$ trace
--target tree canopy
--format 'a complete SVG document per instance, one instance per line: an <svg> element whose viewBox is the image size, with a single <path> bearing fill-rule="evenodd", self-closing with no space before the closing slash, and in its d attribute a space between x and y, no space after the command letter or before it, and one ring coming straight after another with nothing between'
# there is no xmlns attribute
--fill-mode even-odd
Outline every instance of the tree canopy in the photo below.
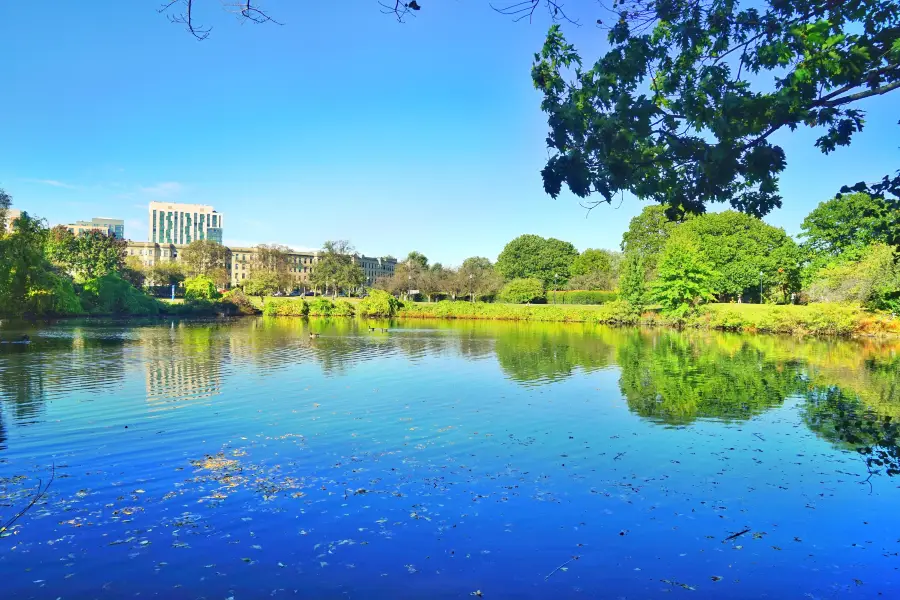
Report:
<svg viewBox="0 0 900 600"><path fill-rule="evenodd" d="M291 285L291 266L289 253L290 249L286 246L275 244L260 244L255 247L252 256L250 268L250 278L246 281L254 281L245 285L245 291L252 295L263 295L254 293L264 291L271 293L286 288ZM255 291L250 291L247 286L251 287Z"/></svg>
<svg viewBox="0 0 900 600"><path fill-rule="evenodd" d="M864 247L876 242L881 242L897 246L900 245L900 203L890 201L864 193L852 193L839 196L821 203L807 215L801 226L801 237L805 238L804 245L814 253L822 253L835 256L850 250L858 253Z"/></svg>
<svg viewBox="0 0 900 600"><path fill-rule="evenodd" d="M621 249L627 254L639 254L643 257L645 269L650 276L655 272L657 258L661 252L671 232L678 223L667 216L665 207L657 205L650 205L644 207L640 214L630 220L628 229L623 233L621 245Z"/></svg>
<svg viewBox="0 0 900 600"><path fill-rule="evenodd" d="M180 258L186 268L187 273L192 277L203 276L221 280L222 273L226 268L228 253L227 248L221 244L211 240L194 240L180 252Z"/></svg>
<svg viewBox="0 0 900 600"><path fill-rule="evenodd" d="M52 263L72 274L85 280L104 276L114 271L120 271L124 268L125 254L125 241L100 231L88 231L75 235L64 226L58 226L49 231L46 241L46 255Z"/></svg>
<svg viewBox="0 0 900 600"><path fill-rule="evenodd" d="M613 3L617 16L610 25L598 20L608 31L609 50L588 68L557 25L552 26L542 49L535 57L531 79L543 95L542 108L548 115L550 157L542 173L546 192L557 198L564 185L582 199L597 193L598 201L611 203L618 194L626 191L668 207L669 215L704 212L709 202L727 202L737 210L761 217L782 204L777 182L788 161L783 148L770 140L776 131L806 126L823 130L815 143L824 154L849 144L865 123L860 101L900 89L900 4L892 0L765 0L757 3L735 0L622 0ZM870 187L860 182L853 190L900 196L900 174Z"/></svg>
<svg viewBox="0 0 900 600"><path fill-rule="evenodd" d="M714 297L712 292L714 275L713 267L701 252L700 245L691 233L681 230L668 240L661 255L658 268L658 277L652 287L652 299L662 305L664 311L683 316L700 304L711 301Z"/></svg>
<svg viewBox="0 0 900 600"><path fill-rule="evenodd" d="M544 238L531 234L524 234L507 243L498 258L496 266L499 272L507 279L526 278L535 278L540 280L545 287L565 284L570 277L570 268L578 253L571 243L552 238Z"/></svg>
<svg viewBox="0 0 900 600"><path fill-rule="evenodd" d="M354 248L348 241L342 240L327 241L323 244L324 252L315 264L309 280L315 285L329 289L336 295L339 289L349 291L362 285L365 280L365 275L362 269L354 260Z"/></svg>
<svg viewBox="0 0 900 600"><path fill-rule="evenodd" d="M719 213L709 213L689 220L678 226L678 230L693 235L701 252L713 268L712 291L718 296L732 299L745 295L758 298L761 272L765 291L779 292L782 298L799 289L799 267L801 260L799 247L782 229L774 227L753 216L729 210Z"/></svg>

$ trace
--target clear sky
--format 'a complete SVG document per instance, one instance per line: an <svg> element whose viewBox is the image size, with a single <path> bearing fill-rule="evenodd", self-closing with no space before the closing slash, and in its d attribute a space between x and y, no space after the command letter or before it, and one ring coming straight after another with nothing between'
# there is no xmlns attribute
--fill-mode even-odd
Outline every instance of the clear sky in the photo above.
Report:
<svg viewBox="0 0 900 600"><path fill-rule="evenodd" d="M0 21L0 47L4 52L0 101L0 185L14 196L14 205L57 224L98 216L124 218L129 239L146 240L147 202L157 200L211 204L226 216L225 243L244 245L276 242L309 249L328 239L350 239L364 254L405 256L412 249L450 266L473 254L495 258L507 241L524 232L568 240L578 247L616 248L629 220L643 205L630 197L619 207L600 206L588 215L571 194L552 201L542 190L540 171L546 161L546 122L530 79L531 58L543 42L549 20L515 23L491 10L486 0L426 1L418 16L403 25L380 13L377 0L355 0L340 3L269 0L265 6L284 26L240 24L214 0L195 0L198 22L214 26L210 38L200 43L156 11L159 0L135 0L89 4L64 0L5 3ZM785 207L766 218L794 235L806 213L845 183L877 179L897 169L897 95L868 100L868 128L851 146L826 157L813 148L813 131L786 132L773 139L787 150L788 169L782 180ZM605 34L591 24L597 15L581 14L587 25L566 31L589 60L605 48ZM574 12L594 3L572 2Z"/></svg>

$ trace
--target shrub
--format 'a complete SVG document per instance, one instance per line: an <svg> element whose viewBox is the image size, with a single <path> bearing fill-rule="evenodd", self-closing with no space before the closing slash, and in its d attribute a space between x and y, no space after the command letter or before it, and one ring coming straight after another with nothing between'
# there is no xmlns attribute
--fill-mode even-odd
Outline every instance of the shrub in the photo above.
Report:
<svg viewBox="0 0 900 600"><path fill-rule="evenodd" d="M646 277L648 269L646 265L644 256L637 252L626 252L621 269L619 281L619 297L641 310L646 303L647 290L646 289Z"/></svg>
<svg viewBox="0 0 900 600"><path fill-rule="evenodd" d="M358 304L358 312L361 316L378 317L390 317L395 315L400 307L400 302L392 295L386 291L373 289L369 291L369 295Z"/></svg>
<svg viewBox="0 0 900 600"><path fill-rule="evenodd" d="M266 298L263 308L263 314L266 316L286 316L301 317L305 316L309 313L310 309L309 305L302 299L278 298Z"/></svg>
<svg viewBox="0 0 900 600"><path fill-rule="evenodd" d="M540 279L532 278L521 278L519 279L514 279L506 284L500 291L499 297L502 302L517 304L522 304L539 302L545 299L543 284Z"/></svg>
<svg viewBox="0 0 900 600"><path fill-rule="evenodd" d="M667 241L659 261L657 278L652 287L652 299L663 306L663 311L679 317L685 317L695 306L713 299L712 284L714 273L711 265L700 253L700 248L694 238L688 235L679 235L675 233Z"/></svg>
<svg viewBox="0 0 900 600"><path fill-rule="evenodd" d="M238 314L247 315L257 314L259 311L253 304L249 297L240 288L236 288L225 293L222 298L222 303L228 303L234 306Z"/></svg>
<svg viewBox="0 0 900 600"><path fill-rule="evenodd" d="M339 317L353 317L355 311L354 307L348 300L337 300L331 309L330 316Z"/></svg>
<svg viewBox="0 0 900 600"><path fill-rule="evenodd" d="M184 283L185 288L184 301L207 300L213 300L221 297L214 282L211 278L201 275L192 278L186 279Z"/></svg>
<svg viewBox="0 0 900 600"><path fill-rule="evenodd" d="M309 303L308 314L311 316L330 316L334 304L326 297L319 296L317 297Z"/></svg>
<svg viewBox="0 0 900 600"><path fill-rule="evenodd" d="M598 305L613 301L617 299L617 293L613 291L585 290L573 290L569 291L552 291L547 293L547 299L550 304L567 304Z"/></svg>
<svg viewBox="0 0 900 600"><path fill-rule="evenodd" d="M25 305L25 312L36 317L55 316L68 316L82 314L84 310L80 301L75 292L72 282L69 278L60 276L52 272L48 272L42 284L30 290L27 294Z"/></svg>
<svg viewBox="0 0 900 600"><path fill-rule="evenodd" d="M821 269L816 273L806 291L808 295L813 301L826 302L859 302L869 308L891 310L900 310L900 267L896 264L895 249L885 244L877 243L864 248L858 260L840 260Z"/></svg>
<svg viewBox="0 0 900 600"><path fill-rule="evenodd" d="M92 314L103 314L145 316L158 314L160 310L158 301L139 290L115 273L108 274L85 282L82 295L82 303L85 309Z"/></svg>

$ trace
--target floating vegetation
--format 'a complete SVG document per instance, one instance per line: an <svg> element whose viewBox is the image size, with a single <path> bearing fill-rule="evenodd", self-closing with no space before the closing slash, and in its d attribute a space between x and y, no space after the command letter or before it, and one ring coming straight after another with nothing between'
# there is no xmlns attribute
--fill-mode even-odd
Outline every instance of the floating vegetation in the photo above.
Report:
<svg viewBox="0 0 900 600"><path fill-rule="evenodd" d="M5 522L33 501L52 459L59 461L52 487L0 535L0 554L12 597L68 597L86 590L121 595L227 598L292 596L300 579L308 597L396 598L398 590L427 597L434 590L458 597L649 597L656 593L732 596L826 597L860 587L868 595L891 595L885 579L900 554L897 517L878 509L900 501L892 481L899 379L895 355L866 347L745 337L521 325L442 324L440 331L392 327L392 336L355 335L348 321L309 345L302 325L250 320L233 323L114 328L134 344L104 347L96 359L127 364L103 382L95 369L81 378L65 361L23 353L0 358L3 426L0 435L0 522ZM67 374L70 386L58 386L45 365ZM9 382L20 382L16 398L32 399L11 405ZM84 358L68 347L63 358L76 364Z"/></svg>

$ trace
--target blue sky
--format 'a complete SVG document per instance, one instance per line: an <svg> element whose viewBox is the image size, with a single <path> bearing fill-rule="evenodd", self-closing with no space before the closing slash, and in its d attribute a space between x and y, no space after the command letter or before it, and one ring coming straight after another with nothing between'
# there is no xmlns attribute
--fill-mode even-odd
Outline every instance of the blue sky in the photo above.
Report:
<svg viewBox="0 0 900 600"><path fill-rule="evenodd" d="M507 241L524 232L556 237L584 247L616 248L629 221L644 205L629 197L618 208L602 205L588 215L571 194L552 201L542 190L540 172L546 160L546 122L530 80L531 55L541 46L549 22L516 23L491 11L486 1L424 2L418 17L403 25L380 13L376 0L334 4L269 0L266 7L284 26L240 24L214 0L197 1L197 21L214 26L210 38L201 43L157 13L155 0L102 3L102 8L64 0L6 3L0 29L5 56L0 110L0 185L13 195L15 206L57 223L102 216L125 218L128 238L146 240L147 202L163 200L211 204L226 215L226 244L277 242L309 249L328 239L349 239L365 254L402 256L415 249L444 264L457 264L471 254L495 258ZM868 100L868 127L851 146L826 157L813 148L814 131L785 132L773 140L785 146L789 165L781 181L785 207L766 219L793 234L808 211L848 182L877 179L897 169L896 96ZM603 33L589 25L566 31L588 59L597 57L605 45Z"/></svg>

